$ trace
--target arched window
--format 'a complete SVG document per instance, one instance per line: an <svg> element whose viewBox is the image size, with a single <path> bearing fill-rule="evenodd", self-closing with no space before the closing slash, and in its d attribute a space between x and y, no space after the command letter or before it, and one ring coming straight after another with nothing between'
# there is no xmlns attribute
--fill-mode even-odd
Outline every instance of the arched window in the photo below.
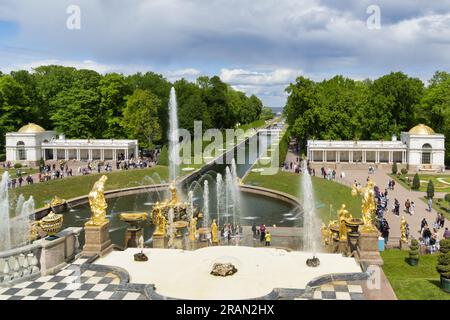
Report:
<svg viewBox="0 0 450 320"><path fill-rule="evenodd" d="M18 141L16 145L17 155L17 160L26 160L26 156L25 143L22 141Z"/></svg>
<svg viewBox="0 0 450 320"><path fill-rule="evenodd" d="M431 164L431 155L432 147L431 145L427 143L422 146L422 164Z"/></svg>

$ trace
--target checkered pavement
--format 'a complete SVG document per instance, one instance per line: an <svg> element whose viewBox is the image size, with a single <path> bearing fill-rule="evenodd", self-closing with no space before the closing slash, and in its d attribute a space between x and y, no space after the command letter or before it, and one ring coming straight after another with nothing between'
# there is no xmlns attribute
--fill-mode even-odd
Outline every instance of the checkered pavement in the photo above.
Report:
<svg viewBox="0 0 450 320"><path fill-rule="evenodd" d="M41 277L33 281L26 281L7 288L0 288L0 300L141 300L146 299L144 295L138 292L119 290L120 280L118 276L110 272L103 272L87 270L81 267L88 259L79 259L55 275Z"/></svg>
<svg viewBox="0 0 450 320"><path fill-rule="evenodd" d="M362 287L361 285L361 281L353 281L349 282L343 281L337 281L322 285L314 290L312 299L315 300L365 300Z"/></svg>

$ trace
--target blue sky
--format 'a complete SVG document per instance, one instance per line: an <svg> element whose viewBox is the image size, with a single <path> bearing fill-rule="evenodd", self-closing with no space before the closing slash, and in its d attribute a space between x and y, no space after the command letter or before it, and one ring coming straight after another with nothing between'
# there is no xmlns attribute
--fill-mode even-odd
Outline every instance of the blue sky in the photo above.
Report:
<svg viewBox="0 0 450 320"><path fill-rule="evenodd" d="M0 0L0 70L7 72L18 69L31 69L39 65L52 63L94 69L102 73L111 72L129 73L152 70L163 74L172 81L182 77L193 80L202 75L217 75L237 89L258 95L266 105L274 107L284 106L286 96L283 89L300 74L316 80L321 80L339 74L357 79L374 78L391 71L402 71L426 81L437 70L450 71L450 0L382 0L378 1L356 0L88 0ZM66 22L69 17L66 9L71 5L78 5L81 14L79 31L67 29ZM366 22L374 12L366 10L372 5L378 6L380 13L380 28L373 29Z"/></svg>

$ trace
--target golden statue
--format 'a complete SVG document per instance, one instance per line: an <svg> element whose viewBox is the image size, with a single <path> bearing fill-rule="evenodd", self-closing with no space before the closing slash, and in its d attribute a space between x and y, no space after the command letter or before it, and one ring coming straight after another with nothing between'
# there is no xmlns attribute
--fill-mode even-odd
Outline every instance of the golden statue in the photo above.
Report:
<svg viewBox="0 0 450 320"><path fill-rule="evenodd" d="M49 202L51 203L48 203L47 207L52 208L59 205L66 203L66 200L62 199L57 196L53 196L55 197Z"/></svg>
<svg viewBox="0 0 450 320"><path fill-rule="evenodd" d="M214 244L218 244L219 242L218 231L218 227L214 218L213 221L211 225L212 243Z"/></svg>
<svg viewBox="0 0 450 320"><path fill-rule="evenodd" d="M339 239L342 240L346 240L347 238L347 227L345 221L348 219L352 219L352 217L348 210L346 210L346 205L344 204L343 203L340 210L338 210L339 228Z"/></svg>
<svg viewBox="0 0 450 320"><path fill-rule="evenodd" d="M193 217L190 222L189 231L189 237L191 241L195 241L196 240L197 228L197 218Z"/></svg>
<svg viewBox="0 0 450 320"><path fill-rule="evenodd" d="M362 217L364 225L361 227L361 231L369 233L372 232L378 232L374 224L374 220L373 216L376 208L376 205L374 193L374 182L369 178L365 187L359 189L355 184L352 188L352 195L355 196L358 194L363 194L362 207L361 206L362 213Z"/></svg>
<svg viewBox="0 0 450 320"><path fill-rule="evenodd" d="M169 202L169 206L175 206L180 203L179 202L177 194L177 192L176 188L173 183L172 183L169 188L169 189L171 193L171 200Z"/></svg>
<svg viewBox="0 0 450 320"><path fill-rule="evenodd" d="M88 226L99 226L110 221L106 217L106 213L107 205L106 200L104 194L105 187L105 183L108 179L106 175L103 175L94 185L88 196L89 200L89 204L91 209L91 219L85 224Z"/></svg>
<svg viewBox="0 0 450 320"><path fill-rule="evenodd" d="M165 217L163 213L162 214L162 209L159 203L160 202L157 202L153 210L153 217L152 215L153 223L157 229L155 230L154 235L160 236L164 236L166 233L166 224L167 222Z"/></svg>
<svg viewBox="0 0 450 320"><path fill-rule="evenodd" d="M407 222L404 216L402 216L400 224L401 238L401 242L407 243L408 242L407 233Z"/></svg>
<svg viewBox="0 0 450 320"><path fill-rule="evenodd" d="M329 245L330 243L331 232L329 228L322 222L321 232L322 236L322 239L323 245Z"/></svg>

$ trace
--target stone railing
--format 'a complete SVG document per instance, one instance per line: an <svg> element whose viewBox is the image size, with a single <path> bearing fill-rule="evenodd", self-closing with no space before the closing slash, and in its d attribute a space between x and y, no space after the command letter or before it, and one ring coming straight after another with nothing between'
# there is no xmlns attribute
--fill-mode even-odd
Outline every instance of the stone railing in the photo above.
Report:
<svg viewBox="0 0 450 320"><path fill-rule="evenodd" d="M6 251L0 253L0 286L7 286L26 281L33 280L39 277L54 273L60 270L67 265L67 263L77 258L80 254L78 238L82 228L67 228L57 234L58 239L50 241L44 239L36 240L32 244Z"/></svg>
<svg viewBox="0 0 450 320"><path fill-rule="evenodd" d="M10 250L2 252L0 252L0 286L5 285L12 284L37 278L41 275L41 269L39 260L42 248L40 244L34 242L33 244Z"/></svg>

